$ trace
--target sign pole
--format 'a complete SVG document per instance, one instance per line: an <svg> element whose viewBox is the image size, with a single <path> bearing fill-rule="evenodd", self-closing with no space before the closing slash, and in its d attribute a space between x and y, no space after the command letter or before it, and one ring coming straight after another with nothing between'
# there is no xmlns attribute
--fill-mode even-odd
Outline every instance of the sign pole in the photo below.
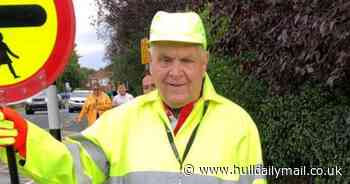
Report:
<svg viewBox="0 0 350 184"><path fill-rule="evenodd" d="M47 94L48 98L48 102L47 106L48 110L49 130L50 134L58 140L60 141L62 140L61 129L62 128L61 123L61 118L59 110L59 106L57 96L57 91L55 83L54 84L49 86L48 89Z"/></svg>
<svg viewBox="0 0 350 184"><path fill-rule="evenodd" d="M16 159L14 150L13 146L7 146L6 149L8 162L8 166L11 180L11 184L20 184L20 180L19 177L16 163Z"/></svg>

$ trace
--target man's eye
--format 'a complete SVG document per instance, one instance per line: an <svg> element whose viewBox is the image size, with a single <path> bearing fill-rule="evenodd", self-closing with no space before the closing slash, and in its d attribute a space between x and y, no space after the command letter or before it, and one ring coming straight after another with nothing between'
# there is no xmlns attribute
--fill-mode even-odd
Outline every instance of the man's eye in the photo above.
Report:
<svg viewBox="0 0 350 184"><path fill-rule="evenodd" d="M190 59L182 59L181 61L184 63L193 63L194 61Z"/></svg>
<svg viewBox="0 0 350 184"><path fill-rule="evenodd" d="M165 62L169 62L172 61L168 58L165 58L164 61Z"/></svg>
<svg viewBox="0 0 350 184"><path fill-rule="evenodd" d="M171 61L171 59L169 58L162 58L160 61L164 63L170 63Z"/></svg>

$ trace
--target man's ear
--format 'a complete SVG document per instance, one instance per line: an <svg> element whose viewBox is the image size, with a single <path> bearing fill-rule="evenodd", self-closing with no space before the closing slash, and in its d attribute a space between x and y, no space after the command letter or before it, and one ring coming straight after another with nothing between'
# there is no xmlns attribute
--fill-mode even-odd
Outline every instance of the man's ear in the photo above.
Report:
<svg viewBox="0 0 350 184"><path fill-rule="evenodd" d="M206 63L207 65L209 61L209 54L210 56L209 51L205 51Z"/></svg>
<svg viewBox="0 0 350 184"><path fill-rule="evenodd" d="M150 61L149 66L149 71L152 76L153 73L153 65L152 61Z"/></svg>
<svg viewBox="0 0 350 184"><path fill-rule="evenodd" d="M153 61L154 54L153 47L151 47L148 49L150 56L149 71L152 76L153 70L153 65L152 67L153 63L152 61Z"/></svg>
<svg viewBox="0 0 350 184"><path fill-rule="evenodd" d="M202 55L204 64L203 66L204 68L203 67L204 75L205 75L206 70L207 72L207 68L209 60L209 52L208 51L204 51L203 53L203 57Z"/></svg>

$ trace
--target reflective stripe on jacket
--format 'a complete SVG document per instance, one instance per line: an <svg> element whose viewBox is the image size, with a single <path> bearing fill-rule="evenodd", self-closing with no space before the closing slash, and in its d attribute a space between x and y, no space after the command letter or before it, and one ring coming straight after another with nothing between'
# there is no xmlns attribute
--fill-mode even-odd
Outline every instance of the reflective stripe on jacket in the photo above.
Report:
<svg viewBox="0 0 350 184"><path fill-rule="evenodd" d="M194 105L193 110L177 133L176 137L172 137L175 144L171 145L165 126L171 128L170 124L157 91L152 92L148 94L137 98L129 103L106 112L89 128L83 131L81 135L76 135L66 139L65 145L52 138L44 131L31 124L28 129L27 156L27 161L23 169L39 183L59 183L72 184L76 183L111 184L199 184L265 184L266 182L263 176L251 174L247 175L234 173L214 172L205 174L201 173L200 167L237 167L246 168L262 165L261 148L258 132L254 123L247 113L237 105L217 94L212 86L208 76L205 78L202 96ZM196 127L198 127L185 160L182 159L192 133ZM182 162L180 163L174 153L173 147L175 147ZM208 107L203 117L201 116L206 102ZM184 172L191 172L185 176Z"/></svg>

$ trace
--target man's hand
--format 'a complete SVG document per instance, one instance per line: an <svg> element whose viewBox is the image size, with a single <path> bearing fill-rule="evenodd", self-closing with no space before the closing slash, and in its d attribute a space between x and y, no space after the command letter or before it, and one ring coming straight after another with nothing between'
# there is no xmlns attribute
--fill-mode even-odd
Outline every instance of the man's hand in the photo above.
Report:
<svg viewBox="0 0 350 184"><path fill-rule="evenodd" d="M0 147L4 146L13 145L14 145L15 150L18 151L21 156L25 157L26 153L26 148L27 126L27 122L15 111L9 108L3 107L5 108L0 108Z"/></svg>
<svg viewBox="0 0 350 184"><path fill-rule="evenodd" d="M0 146L4 146L13 145L15 142L15 138L18 134L18 131L14 128L14 124L12 121L6 120L4 118L3 114L0 112L1 113L0 118Z"/></svg>
<svg viewBox="0 0 350 184"><path fill-rule="evenodd" d="M81 129L84 129L82 123L81 125L81 120L80 116L77 116L74 121L77 125L78 124Z"/></svg>

